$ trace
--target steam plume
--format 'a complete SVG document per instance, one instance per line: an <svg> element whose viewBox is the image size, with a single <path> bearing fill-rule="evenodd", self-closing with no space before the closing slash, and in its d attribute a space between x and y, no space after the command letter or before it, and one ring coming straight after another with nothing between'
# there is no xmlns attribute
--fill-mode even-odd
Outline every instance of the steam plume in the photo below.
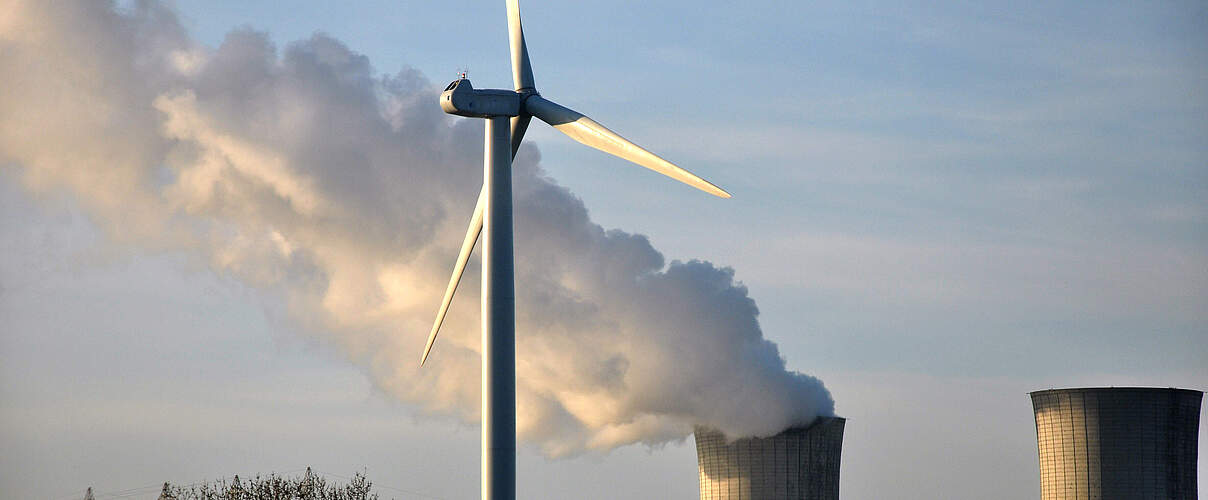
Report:
<svg viewBox="0 0 1208 500"><path fill-rule="evenodd" d="M140 1L124 12L105 2L9 1L0 10L0 167L15 169L27 190L70 193L116 244L148 251L186 251L202 257L216 271L258 287L309 332L332 339L350 359L367 367L378 386L421 412L478 421L479 388L477 268L469 270L432 359L421 371L416 362L481 182L481 121L451 119L437 108L436 87L413 69L376 77L367 59L323 34L288 45L280 54L263 33L242 29L230 32L218 49L206 48L191 40L168 8L153 0ZM696 423L717 428L732 436L768 435L834 410L831 398L819 380L786 369L775 345L762 337L755 304L730 270L699 261L666 263L645 237L593 224L582 202L542 173L536 148L525 146L515 161L517 259L518 427L520 437L553 457L633 443L656 444L685 437Z"/></svg>

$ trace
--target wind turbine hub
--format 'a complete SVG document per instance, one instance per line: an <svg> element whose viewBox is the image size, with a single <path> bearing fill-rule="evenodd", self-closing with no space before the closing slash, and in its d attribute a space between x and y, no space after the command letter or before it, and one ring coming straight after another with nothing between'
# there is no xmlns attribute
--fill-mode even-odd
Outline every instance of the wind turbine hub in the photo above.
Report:
<svg viewBox="0 0 1208 500"><path fill-rule="evenodd" d="M447 113L467 117L487 118L505 116L510 117L519 116L521 107L522 94L512 90L490 89L474 89L469 79L461 78L450 83L448 87L442 92L440 99L441 108Z"/></svg>

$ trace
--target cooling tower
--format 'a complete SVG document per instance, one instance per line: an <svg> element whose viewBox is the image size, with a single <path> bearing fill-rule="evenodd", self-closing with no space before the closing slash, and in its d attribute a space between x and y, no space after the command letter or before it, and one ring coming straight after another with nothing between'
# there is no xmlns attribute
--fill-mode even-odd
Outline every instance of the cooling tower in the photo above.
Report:
<svg viewBox="0 0 1208 500"><path fill-rule="evenodd" d="M700 496L701 500L740 500L785 499L838 500L840 456L845 419L836 417L820 417L809 426L792 428L769 438L744 438L728 443L722 433L699 427L694 430L698 456Z"/></svg>
<svg viewBox="0 0 1208 500"><path fill-rule="evenodd" d="M1142 388L1078 388L1039 391L1031 393L1034 409L1037 435L1042 500L1077 499L1196 499L1199 414L1203 392L1180 389Z"/></svg>

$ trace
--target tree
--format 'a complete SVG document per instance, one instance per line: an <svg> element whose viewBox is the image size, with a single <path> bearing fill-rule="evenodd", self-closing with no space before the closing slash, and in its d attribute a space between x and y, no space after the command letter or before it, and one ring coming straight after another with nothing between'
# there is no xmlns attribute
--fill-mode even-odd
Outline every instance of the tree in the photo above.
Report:
<svg viewBox="0 0 1208 500"><path fill-rule="evenodd" d="M168 482L165 482L161 490L161 493L157 500L177 500L177 497L173 494L173 490Z"/></svg>
<svg viewBox="0 0 1208 500"><path fill-rule="evenodd" d="M329 483L321 476L315 474L309 467L301 478L291 478L279 476L274 473L266 477L257 475L251 479L242 479L237 475L229 482L223 479L212 482L183 486L174 486L169 483L164 484L159 500L378 500L378 495L372 492L372 483L362 474L358 472L350 479L348 484Z"/></svg>

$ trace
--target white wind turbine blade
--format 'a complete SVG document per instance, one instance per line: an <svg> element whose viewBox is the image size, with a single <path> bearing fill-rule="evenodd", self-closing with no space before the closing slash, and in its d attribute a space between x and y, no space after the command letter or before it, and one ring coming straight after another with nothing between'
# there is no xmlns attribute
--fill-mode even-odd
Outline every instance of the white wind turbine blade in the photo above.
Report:
<svg viewBox="0 0 1208 500"><path fill-rule="evenodd" d="M510 50L515 90L535 90L535 84L522 28L518 0L507 0L507 7Z"/></svg>
<svg viewBox="0 0 1208 500"><path fill-rule="evenodd" d="M484 185L477 202L471 220L451 277L433 325L422 356L420 366L424 364L431 351L467 263L483 227L483 217L486 194L486 189Z"/></svg>
<svg viewBox="0 0 1208 500"><path fill-rule="evenodd" d="M535 84L521 22L518 0L507 0L507 6L509 37L509 43L514 89L518 91L535 92ZM510 120L511 126L511 152L514 157L521 143L532 116L522 110L520 114Z"/></svg>
<svg viewBox="0 0 1208 500"><path fill-rule="evenodd" d="M731 198L729 193L688 171L677 166L633 143L584 115L543 98L539 95L531 95L525 101L524 107L527 112L553 126L558 130L583 144L632 162L719 197Z"/></svg>
<svg viewBox="0 0 1208 500"><path fill-rule="evenodd" d="M511 155L514 159L522 141L525 133L531 121L531 115L522 110L519 115L510 119Z"/></svg>

